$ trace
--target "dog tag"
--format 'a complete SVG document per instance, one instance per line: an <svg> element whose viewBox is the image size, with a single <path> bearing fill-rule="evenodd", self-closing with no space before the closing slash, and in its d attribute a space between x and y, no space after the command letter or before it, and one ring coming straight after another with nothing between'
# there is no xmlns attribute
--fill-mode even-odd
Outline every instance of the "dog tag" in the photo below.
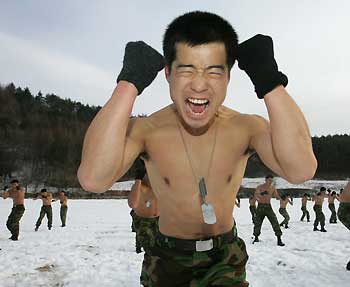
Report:
<svg viewBox="0 0 350 287"><path fill-rule="evenodd" d="M210 203L203 203L201 206L203 218L205 223L208 224L215 224L216 222L216 218L215 211L213 207Z"/></svg>

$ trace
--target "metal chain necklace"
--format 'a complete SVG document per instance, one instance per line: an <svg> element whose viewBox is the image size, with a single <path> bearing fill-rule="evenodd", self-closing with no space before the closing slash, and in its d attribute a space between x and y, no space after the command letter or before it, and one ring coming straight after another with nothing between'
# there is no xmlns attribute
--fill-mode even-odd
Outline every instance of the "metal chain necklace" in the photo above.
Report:
<svg viewBox="0 0 350 287"><path fill-rule="evenodd" d="M199 193L203 203L201 206L203 218L205 223L210 224L215 224L216 220L215 211L212 205L206 201L207 191L205 179L209 177L210 171L212 165L213 157L216 145L218 124L216 124L215 128L213 146L212 146L207 173L205 176L201 177L198 176L195 170L193 161L190 154L179 122L176 116L177 121L177 125L179 130L184 147L186 154L194 179L196 183L198 182Z"/></svg>

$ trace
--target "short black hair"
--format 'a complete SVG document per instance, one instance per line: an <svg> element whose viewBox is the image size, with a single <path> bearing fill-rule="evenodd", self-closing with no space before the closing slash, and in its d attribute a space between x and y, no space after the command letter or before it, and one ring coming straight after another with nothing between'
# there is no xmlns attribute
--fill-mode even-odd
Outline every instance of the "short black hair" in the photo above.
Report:
<svg viewBox="0 0 350 287"><path fill-rule="evenodd" d="M308 195L309 194L305 193L304 192L303 197L308 197Z"/></svg>
<svg viewBox="0 0 350 287"><path fill-rule="evenodd" d="M43 189L42 188L40 192L43 193L43 192L47 192L47 190L48 189L44 188Z"/></svg>
<svg viewBox="0 0 350 287"><path fill-rule="evenodd" d="M323 191L326 191L326 189L323 185L320 189L321 193Z"/></svg>
<svg viewBox="0 0 350 287"><path fill-rule="evenodd" d="M337 194L336 191L332 191L331 195L333 196Z"/></svg>
<svg viewBox="0 0 350 287"><path fill-rule="evenodd" d="M15 183L19 183L18 179L13 179L13 181L12 179L10 183L12 184Z"/></svg>
<svg viewBox="0 0 350 287"><path fill-rule="evenodd" d="M267 174L265 177L265 179L271 178L272 179L275 177L271 174Z"/></svg>
<svg viewBox="0 0 350 287"><path fill-rule="evenodd" d="M60 192L65 194L67 193L63 190L60 191Z"/></svg>
<svg viewBox="0 0 350 287"><path fill-rule="evenodd" d="M229 22L217 15L212 13L201 11L192 11L194 12L189 12L182 15L173 20L168 26L163 37L163 51L165 62L168 66L170 71L172 64L176 57L176 43L184 43L192 47L199 45L213 43L223 43L226 50L226 61L229 72L237 59L238 41L238 37L235 31Z"/></svg>

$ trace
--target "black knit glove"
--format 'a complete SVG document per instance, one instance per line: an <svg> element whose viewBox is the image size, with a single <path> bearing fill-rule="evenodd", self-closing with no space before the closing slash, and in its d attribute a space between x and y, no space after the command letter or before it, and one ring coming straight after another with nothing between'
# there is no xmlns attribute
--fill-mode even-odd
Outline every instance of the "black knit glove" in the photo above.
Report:
<svg viewBox="0 0 350 287"><path fill-rule="evenodd" d="M253 83L257 94L258 98L262 99L265 95L276 87L280 85L286 86L288 82L288 77L278 70L277 64L274 58L273 44L272 37L259 34L239 44L237 59L239 68L245 71Z"/></svg>
<svg viewBox="0 0 350 287"><path fill-rule="evenodd" d="M135 179L138 180L142 180L145 176L146 172L146 168L144 163L143 160L139 159L137 159L135 163Z"/></svg>
<svg viewBox="0 0 350 287"><path fill-rule="evenodd" d="M125 51L123 63L123 67L117 79L117 82L123 80L134 84L138 91L138 94L141 94L144 89L149 85L150 85L157 75L158 72L163 69L164 65L164 61L163 56L154 49L142 41L135 42L128 42L125 48Z"/></svg>

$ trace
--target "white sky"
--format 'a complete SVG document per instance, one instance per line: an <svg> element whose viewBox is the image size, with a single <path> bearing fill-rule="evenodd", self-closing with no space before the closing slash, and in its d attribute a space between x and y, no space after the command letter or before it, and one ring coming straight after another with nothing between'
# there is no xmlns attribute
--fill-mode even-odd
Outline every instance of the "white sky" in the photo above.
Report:
<svg viewBox="0 0 350 287"><path fill-rule="evenodd" d="M321 135L345 133L350 134L350 125L347 120L350 103L350 92L348 67L350 63L350 39L348 35L350 26L350 1L344 0L331 1L321 0L309 1L305 0L285 1L272 0L258 1L219 0L135 1L77 1L46 1L40 0L34 1L24 0L20 1L0 0L0 81L2 85L12 82L17 86L29 87L32 93L53 93L63 98L68 98L92 105L103 105L108 99L115 85L115 80L121 68L125 45L128 41L143 40L160 51L163 33L167 25L176 17L188 11L203 10L216 13L228 20L237 31L241 42L259 33L271 35L274 39L275 55L280 68L289 78L288 91L301 107L309 123L312 135ZM231 80L225 104L230 107L244 113L254 113L267 116L264 104L256 98L252 84L246 75L235 66L231 74ZM144 113L149 114L171 102L163 71L151 86L138 98L132 114Z"/></svg>

